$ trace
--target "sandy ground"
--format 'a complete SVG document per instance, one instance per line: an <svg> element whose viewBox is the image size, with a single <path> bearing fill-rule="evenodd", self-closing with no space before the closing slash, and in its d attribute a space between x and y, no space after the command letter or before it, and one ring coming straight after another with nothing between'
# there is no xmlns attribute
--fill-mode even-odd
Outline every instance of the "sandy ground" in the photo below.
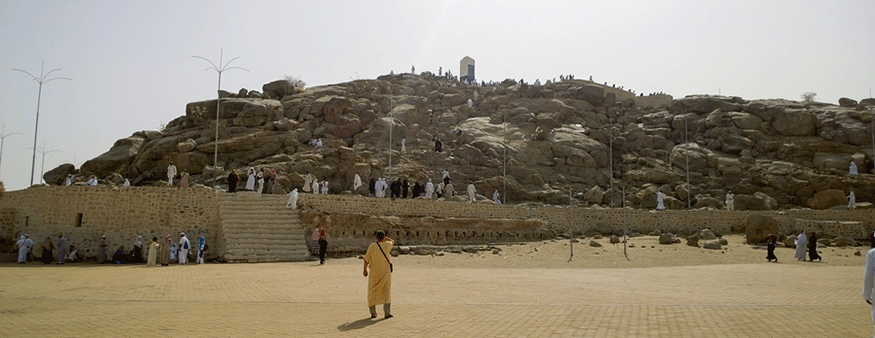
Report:
<svg viewBox="0 0 875 338"><path fill-rule="evenodd" d="M793 259L791 248L778 247L779 263L766 263L764 249L742 244L743 237L730 234L725 250L707 250L679 244L659 245L655 236L631 238L627 261L621 244L590 247L587 240L574 244L574 257L569 261L571 245L567 239L498 246L501 252L456 253L393 256L392 319L368 319L366 305L366 278L361 275L361 260L356 257L329 259L324 266L314 262L247 264L172 265L168 267L145 267L141 265L100 265L85 263L57 265L0 263L0 337L58 336L63 337L151 336L270 337L400 336L405 337L761 337L798 336L800 326L808 336L865 337L873 335L870 308L860 297L863 257L853 255L858 248L822 248L823 262L801 262Z"/></svg>
<svg viewBox="0 0 875 338"><path fill-rule="evenodd" d="M660 245L656 236L646 236L628 238L625 257L623 244L610 244L608 237L597 240L603 247L589 247L590 238L583 239L578 243L572 243L567 239L562 240L558 239L509 245L496 245L500 250L498 254L494 254L490 251L481 251L477 253L455 253L443 252L443 256L400 255L400 259L407 264L424 264L435 267L505 268L630 268L685 266L724 264L745 264L766 262L766 246L744 245L744 235L724 235L729 243L720 250L715 250L691 247L686 245L684 239L681 244ZM793 256L796 249L784 247L780 242L775 252L779 264L823 264L831 266L861 266L864 261L862 256L869 249L865 247L822 247L818 250L823 258L820 262L797 261ZM861 256L853 255L857 250L861 251Z"/></svg>

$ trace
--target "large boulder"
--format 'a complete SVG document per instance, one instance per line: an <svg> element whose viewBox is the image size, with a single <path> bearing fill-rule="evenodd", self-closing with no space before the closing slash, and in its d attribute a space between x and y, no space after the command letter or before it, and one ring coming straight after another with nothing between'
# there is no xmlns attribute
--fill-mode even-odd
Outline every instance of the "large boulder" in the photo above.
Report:
<svg viewBox="0 0 875 338"><path fill-rule="evenodd" d="M741 111L745 101L739 97L714 96L710 95L690 95L673 101L670 109L674 112L685 113L693 112L698 113L710 113L717 109L724 111Z"/></svg>
<svg viewBox="0 0 875 338"><path fill-rule="evenodd" d="M857 106L857 101L849 98L843 97L841 98L840 98L838 102L841 107L849 108L853 108Z"/></svg>
<svg viewBox="0 0 875 338"><path fill-rule="evenodd" d="M262 85L262 91L265 97L276 99L280 99L295 92L291 82L287 80L283 79L284 80L278 80Z"/></svg>
<svg viewBox="0 0 875 338"><path fill-rule="evenodd" d="M750 214L747 219L746 238L748 244L755 244L764 242L769 234L778 234L779 226L777 220L771 216L755 214Z"/></svg>
<svg viewBox="0 0 875 338"><path fill-rule="evenodd" d="M742 194L738 194L733 198L735 210L771 210L768 202L759 196Z"/></svg>
<svg viewBox="0 0 875 338"><path fill-rule="evenodd" d="M674 242L674 237L672 234L668 233L664 233L660 235L659 236L659 243L662 244L673 244Z"/></svg>
<svg viewBox="0 0 875 338"><path fill-rule="evenodd" d="M134 136L117 140L109 151L99 156L85 162L79 170L83 173L90 173L102 177L107 175L112 172L119 171L124 166L131 163L137 155L144 140L142 137Z"/></svg>
<svg viewBox="0 0 875 338"><path fill-rule="evenodd" d="M819 210L828 209L835 206L846 205L848 201L844 191L837 189L829 189L821 191L815 193L813 197L808 199L807 203L810 208Z"/></svg>
<svg viewBox="0 0 875 338"><path fill-rule="evenodd" d="M73 164L65 163L45 173L43 176L44 181L48 184L60 185L64 184L65 179L69 174L73 174L75 171L75 167Z"/></svg>
<svg viewBox="0 0 875 338"><path fill-rule="evenodd" d="M814 115L807 111L799 109L785 109L774 113L774 121L772 122L772 126L779 135L786 136L814 136L816 132L816 124L817 120Z"/></svg>

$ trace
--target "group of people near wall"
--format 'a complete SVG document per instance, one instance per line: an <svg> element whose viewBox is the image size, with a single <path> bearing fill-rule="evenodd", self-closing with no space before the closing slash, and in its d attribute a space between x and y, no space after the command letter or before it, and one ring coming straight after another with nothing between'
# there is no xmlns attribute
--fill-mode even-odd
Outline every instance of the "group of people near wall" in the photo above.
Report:
<svg viewBox="0 0 875 338"><path fill-rule="evenodd" d="M78 249L73 245L60 233L57 240L53 241L51 237L47 236L45 240L39 243L37 250L41 255L38 259L45 264L50 264L54 262L59 265L68 262L72 262L77 260ZM35 244L28 234L22 234L16 244L18 255L17 262L23 264L30 260L35 260L35 256L33 255L33 251Z"/></svg>
<svg viewBox="0 0 875 338"><path fill-rule="evenodd" d="M149 246L148 257L144 260L144 250L141 236L137 236L130 251L126 251L124 246L119 246L115 252L110 254L108 250L109 245L106 235L102 235L99 244L99 248L94 260L98 264L110 263L119 264L141 264L145 262L147 266L154 266L158 264L165 266L169 265L171 261L176 261L183 265L187 263L189 253L193 247L191 243L184 233L181 233L178 243L174 244L169 233L167 234L163 242L159 242L157 237L153 237ZM63 234L59 234L57 241L52 241L50 236L36 246L27 234L23 234L16 243L18 250L18 263L25 263L30 260L34 260L33 249L40 253L39 261L48 264L55 262L60 265L69 262L83 261L86 257L78 255L78 248L65 238ZM194 254L198 264L204 264L204 253L208 248L204 237L200 237Z"/></svg>
<svg viewBox="0 0 875 338"><path fill-rule="evenodd" d="M821 261L822 259L817 250L818 245L816 232L812 232L808 237L803 229L796 238L795 241L795 248L794 257L798 260L803 261L807 260L814 261ZM777 245L778 237L773 234L769 234L766 239L767 247L767 261L778 261L778 259L774 252ZM806 260L806 253L808 258Z"/></svg>

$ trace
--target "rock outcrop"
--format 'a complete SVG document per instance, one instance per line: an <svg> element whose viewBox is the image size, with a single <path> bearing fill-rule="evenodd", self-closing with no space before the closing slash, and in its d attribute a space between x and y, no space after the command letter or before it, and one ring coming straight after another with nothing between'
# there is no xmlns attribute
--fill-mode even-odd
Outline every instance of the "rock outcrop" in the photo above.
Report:
<svg viewBox="0 0 875 338"><path fill-rule="evenodd" d="M184 115L168 123L163 131L141 131L116 142L106 153L84 163L76 175L96 175L105 182L117 173L137 185L161 185L170 161L191 174L193 183L211 186L216 175L220 187L232 169L245 181L248 168L274 168L278 173L276 194L301 186L308 171L318 179L328 181L331 193L367 194L367 189L350 192L356 173L365 181L379 177L406 178L411 185L439 181L442 170L448 170L458 193L472 182L482 196L499 189L511 203L535 202L549 204L610 205L655 208L657 192L663 192L667 209L723 208L726 192L733 191L736 210L768 210L800 207L827 208L838 204L838 195L853 187L859 202L875 200L875 175L846 176L849 162L854 159L863 174L872 172L873 151L868 145L872 112L865 109L871 98L834 105L783 100L747 100L737 97L698 95L664 101L672 104L635 106L631 93L583 80L568 80L537 86L507 80L495 85L473 86L425 73L421 75L403 74L302 89L282 79L263 85L261 93L244 89L224 93L217 121L217 100L189 102ZM213 168L213 150L218 149L218 168ZM312 147L308 142L320 138L323 147ZM443 142L441 152L435 152L435 139ZM220 126L218 140L214 139L216 123Z"/></svg>

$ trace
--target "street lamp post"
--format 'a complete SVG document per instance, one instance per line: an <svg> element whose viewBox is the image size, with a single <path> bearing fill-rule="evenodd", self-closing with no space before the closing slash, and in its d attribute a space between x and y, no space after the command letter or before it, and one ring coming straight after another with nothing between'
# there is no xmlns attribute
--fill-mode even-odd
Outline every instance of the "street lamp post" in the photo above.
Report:
<svg viewBox="0 0 875 338"><path fill-rule="evenodd" d="M32 169L30 183L32 186L35 167L36 146L37 142L38 130L39 112L41 100L41 89L43 84L55 80L66 80L73 81L69 78L63 77L48 78L48 75L55 71L60 71L60 69L53 69L46 73L43 73L44 67L44 60L41 64L41 70L40 75L41 76L37 77L30 73L26 71L19 69L11 69L13 70L22 72L32 77L33 80L39 83L38 98L38 102L37 106L36 117L34 141L33 150Z"/></svg>
<svg viewBox="0 0 875 338"><path fill-rule="evenodd" d="M45 141L43 146L39 148L34 148L34 150L40 152L42 156L41 168L40 183L43 183L43 178L45 157L47 153L48 154L54 152L62 152L61 150L53 149L54 150L49 150L47 151L45 147Z"/></svg>
<svg viewBox="0 0 875 338"><path fill-rule="evenodd" d="M4 133L5 129L5 124L2 131L1 129L0 132L0 168L2 168L2 157L3 141L4 141L6 137L16 135L24 135L21 133L14 133L6 134Z"/></svg>
<svg viewBox="0 0 875 338"><path fill-rule="evenodd" d="M240 67L229 67L229 64L240 57L234 57L226 63L223 63L223 49L220 49L220 56L218 66L208 59L202 56L192 55L193 58L198 58L206 61L211 64L211 67L207 67L205 71L211 69L217 71L218 75L217 103L216 120L215 142L214 153L214 168L216 175L214 178L213 187L215 190L218 179L217 160L219 122L221 103L220 90L221 92L221 76L224 71L234 69L240 69L248 72L247 69Z"/></svg>

